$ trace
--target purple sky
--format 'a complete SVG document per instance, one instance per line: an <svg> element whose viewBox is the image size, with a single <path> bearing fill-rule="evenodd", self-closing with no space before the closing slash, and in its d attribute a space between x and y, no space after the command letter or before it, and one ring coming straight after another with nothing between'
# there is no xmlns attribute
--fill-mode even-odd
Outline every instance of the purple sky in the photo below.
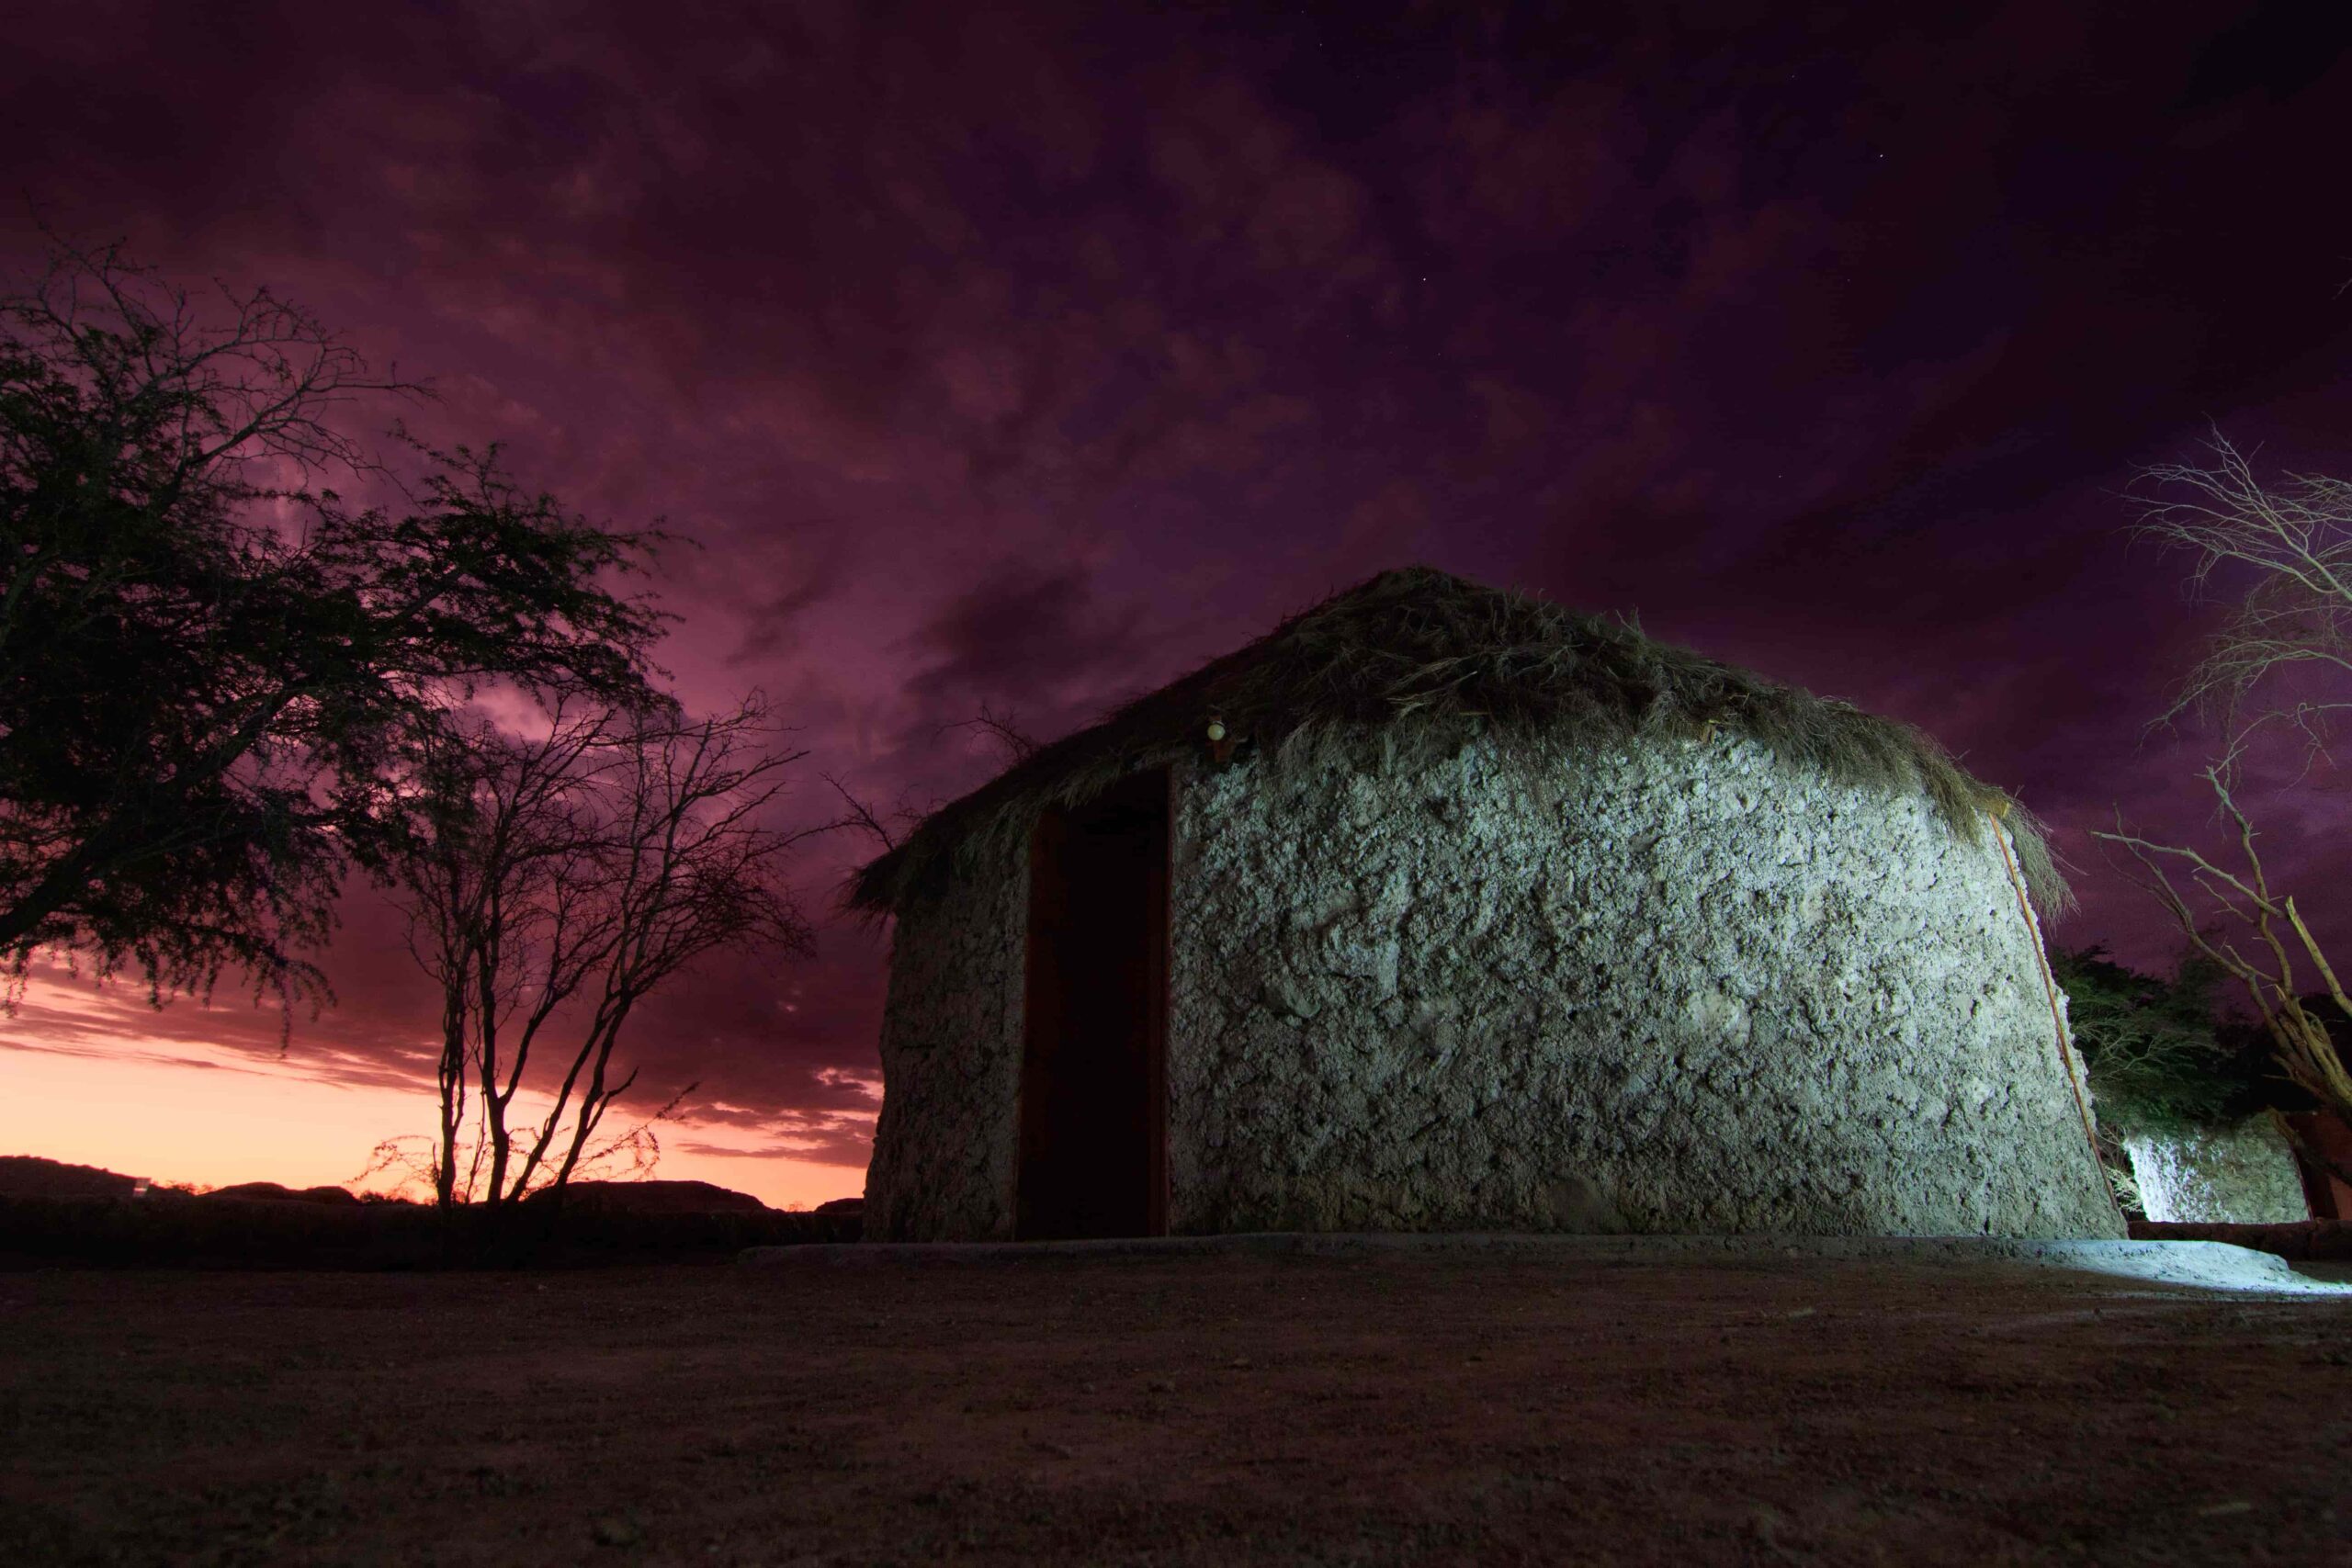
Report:
<svg viewBox="0 0 2352 1568"><path fill-rule="evenodd" d="M2352 126L2352 24L2316 6L1680 6L1559 9L1226 8L492 5L269 7L35 0L0 51L0 263L19 277L40 251L35 215L74 239L114 239L184 282L269 283L446 399L412 423L440 440L503 441L519 473L590 513L634 525L661 513L704 547L674 557L663 590L684 621L664 660L698 704L763 687L801 731L808 818L825 815L819 769L883 803L949 798L997 768L984 739L944 728L987 705L1050 738L1383 568L1419 561L1597 611L1636 612L1650 633L1924 726L2055 824L2086 905L2056 935L2163 964L2170 945L2081 831L2121 807L2152 827L2194 830L2204 809L2179 780L2199 748L2139 738L2191 649L2178 563L2129 547L2122 490L2139 464L2191 457L2208 421L2281 468L2351 473L2352 247L2336 190ZM811 1157L862 1165L885 952L875 934L836 924L808 964L716 964L650 1009L634 1040L653 1100L701 1077L700 1121ZM344 998L293 1048L322 1076L410 1082L435 1007L383 908L358 895L327 967ZM2338 796L2268 808L2273 853L2327 927L2351 940ZM147 1035L277 1050L276 1019L231 1005L138 1020ZM35 1007L7 1028L19 1044L104 1042L111 1023ZM825 905L857 846L844 841L805 865L811 903Z"/></svg>

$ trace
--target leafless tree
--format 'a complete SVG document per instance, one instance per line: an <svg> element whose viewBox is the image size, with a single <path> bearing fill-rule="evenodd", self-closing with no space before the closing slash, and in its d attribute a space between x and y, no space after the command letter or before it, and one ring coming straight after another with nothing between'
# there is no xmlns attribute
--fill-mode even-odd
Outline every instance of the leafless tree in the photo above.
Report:
<svg viewBox="0 0 2352 1568"><path fill-rule="evenodd" d="M2279 1066L2289 1078L2347 1122L2352 1122L2352 1078L2324 1015L2327 1008L2352 1022L2352 1001L2291 895L2273 886L2257 848L2258 831L2240 799L2249 760L2283 745L2300 749L2305 772L2327 761L2336 727L2352 708L2352 482L2318 476L2293 476L2278 488L2259 483L2247 458L2216 431L2211 466L2165 465L2147 469L2143 478L2167 489L2173 499L2143 499L2138 534L2192 556L2189 593L2209 600L2232 578L2247 582L2158 725L2194 715L2212 724L2221 737L2217 756L2201 773L2228 831L2229 849L2215 859L2191 846L2159 842L2131 830L2119 816L2115 831L2095 835L2125 849L2139 867L2141 884L2164 905L2196 949L2245 987L2273 1042Z"/></svg>
<svg viewBox="0 0 2352 1568"><path fill-rule="evenodd" d="M763 943L797 955L808 950L810 931L781 878L786 853L798 838L762 820L785 786L784 770L804 754L775 749L766 707L756 696L730 714L693 722L662 710L580 709L559 703L544 736L517 738L483 717L448 727L422 773L428 829L401 869L413 953L441 987L440 1122L432 1175L437 1201L505 1205L541 1187L560 1187L602 1152L594 1143L611 1106L636 1084L638 1069L616 1075L615 1050L637 1004L697 959L720 949ZM548 1066L549 1032L562 1035L549 1108L537 1122L516 1125L514 1102L537 1063Z"/></svg>

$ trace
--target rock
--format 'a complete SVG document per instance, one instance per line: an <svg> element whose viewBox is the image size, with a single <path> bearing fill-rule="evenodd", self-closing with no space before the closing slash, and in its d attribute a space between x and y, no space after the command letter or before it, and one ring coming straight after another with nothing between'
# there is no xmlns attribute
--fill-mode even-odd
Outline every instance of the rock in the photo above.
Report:
<svg viewBox="0 0 2352 1568"><path fill-rule="evenodd" d="M812 1213L820 1213L860 1214L863 1211L864 1201L863 1196L852 1196L829 1201L818 1205Z"/></svg>
<svg viewBox="0 0 2352 1568"><path fill-rule="evenodd" d="M635 1523L626 1518L607 1517L595 1520L591 1527L591 1538L597 1545L616 1547L634 1545L642 1540L641 1532ZM707 1185L697 1183L663 1183L660 1185ZM625 1183L594 1185L649 1185L652 1184ZM727 1190L713 1188L717 1192Z"/></svg>
<svg viewBox="0 0 2352 1568"><path fill-rule="evenodd" d="M696 1180L649 1180L629 1182L572 1182L565 1186L563 1203L568 1211L584 1213L669 1214L765 1212L767 1206L754 1196ZM553 1190L545 1189L525 1199L526 1205L550 1201Z"/></svg>

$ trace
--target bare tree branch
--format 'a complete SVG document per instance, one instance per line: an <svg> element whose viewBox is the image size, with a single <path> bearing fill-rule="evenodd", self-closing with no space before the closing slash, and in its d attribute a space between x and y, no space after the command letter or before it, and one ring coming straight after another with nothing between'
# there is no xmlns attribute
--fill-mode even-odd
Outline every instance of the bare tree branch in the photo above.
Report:
<svg viewBox="0 0 2352 1568"><path fill-rule="evenodd" d="M2172 463L2144 469L2141 479L2187 494L2172 499L2141 498L2136 535L2192 557L2187 590L2191 599L2211 601L2219 592L2218 573L2249 574L2251 579L2157 724L2170 724L2193 712L2216 723L2223 736L2229 773L2258 733L2277 728L2294 730L2314 750L2325 748L2335 716L2352 705L2350 698L2262 703L2256 695L2287 677L2306 673L2337 677L2352 674L2352 482L2324 476L2296 475L2276 490L2263 486L2248 460L2216 429L2207 443L2216 460L2209 468Z"/></svg>
<svg viewBox="0 0 2352 1568"><path fill-rule="evenodd" d="M1000 716L984 704L976 718L943 726L940 733L956 729L977 729L1001 745L1013 762L1023 761L1035 753L1042 744L1017 728L1017 714L1009 712Z"/></svg>
<svg viewBox="0 0 2352 1568"><path fill-rule="evenodd" d="M2352 1002L2293 898L2274 887L2258 847L2258 830L2237 795L2247 761L2273 736L2292 739L2303 750L2300 784L2326 755L2339 717L2352 709L2352 482L2301 474L2268 489L2255 477L2250 461L2216 430L2208 443L2217 460L2209 468L2172 463L2146 469L2142 476L2175 492L2168 499L2143 500L2138 534L2192 555L2188 591L2192 598L2213 598L2225 573L2245 586L2157 724L2168 726L2193 713L2215 725L2220 741L2216 758L2201 773L2215 800L2215 818L2234 840L2228 867L2188 846L2161 843L2131 831L2119 816L2114 831L2094 835L2126 851L2141 870L2137 882L2163 907L2197 950L2243 986L2270 1035L2281 1070L2324 1106L2352 1123L2352 1078L2327 1023L2304 995L2297 964L2309 962L2324 987L2324 1006L2352 1022Z"/></svg>
<svg viewBox="0 0 2352 1568"><path fill-rule="evenodd" d="M781 878L786 852L802 837L763 823L800 752L777 749L763 701L755 695L730 714L695 721L661 710L558 710L548 735L521 740L483 721L447 732L427 817L433 829L402 869L411 917L427 935L412 945L445 988L442 1112L435 1188L437 1201L508 1203L542 1186L559 1186L619 1145L593 1144L612 1106L637 1082L637 1068L615 1076L613 1057L631 1012L647 995L711 951L756 943L805 953L812 935ZM564 1018L574 1033L546 1114L526 1129L512 1125L511 1108L530 1077L547 1029ZM458 1179L469 1081L474 1100L471 1171Z"/></svg>
<svg viewBox="0 0 2352 1568"><path fill-rule="evenodd" d="M899 807L887 821L836 777L829 773L820 773L820 779L838 795L848 809L848 815L825 825L815 831L826 831L847 828L865 833L880 843L885 851L895 850L901 840L903 829L920 819L920 814L905 807ZM899 831L893 831L892 823L898 824Z"/></svg>

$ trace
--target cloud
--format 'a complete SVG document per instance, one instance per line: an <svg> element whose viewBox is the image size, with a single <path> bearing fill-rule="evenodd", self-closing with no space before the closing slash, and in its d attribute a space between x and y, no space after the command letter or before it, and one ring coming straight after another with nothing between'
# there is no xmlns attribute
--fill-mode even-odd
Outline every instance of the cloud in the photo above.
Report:
<svg viewBox="0 0 2352 1568"><path fill-rule="evenodd" d="M186 1000L159 1010L148 1006L132 986L110 983L102 988L49 964L37 964L0 1028L0 1051L134 1061L275 1078L291 1076L335 1085L430 1091L435 1054L422 1043L353 1031L333 1032L300 1027L290 1041L280 1035L280 1015L275 1008L202 1007Z"/></svg>
<svg viewBox="0 0 2352 1568"><path fill-rule="evenodd" d="M864 1168L871 1156L876 1094L867 1087L857 1097L858 1109L841 1111L801 1103L786 1109L715 1108L680 1119L678 1136L664 1140L683 1152L706 1156L735 1158L783 1158ZM682 1135L714 1128L748 1135L750 1141Z"/></svg>
<svg viewBox="0 0 2352 1568"><path fill-rule="evenodd" d="M1132 660L1135 650L1132 626L1097 600L1089 578L1075 570L1040 571L1011 562L993 575L947 601L922 629L918 645L932 657L907 683L927 712L1032 693L1050 703L1069 691L1099 682L1102 671Z"/></svg>

